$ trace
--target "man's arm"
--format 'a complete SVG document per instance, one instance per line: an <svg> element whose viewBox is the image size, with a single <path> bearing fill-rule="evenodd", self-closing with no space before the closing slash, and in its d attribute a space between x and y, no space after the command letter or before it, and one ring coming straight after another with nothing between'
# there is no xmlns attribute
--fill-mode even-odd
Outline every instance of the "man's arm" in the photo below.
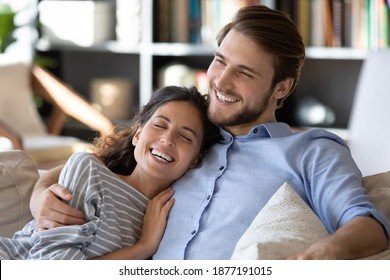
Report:
<svg viewBox="0 0 390 280"><path fill-rule="evenodd" d="M291 257L288 259L354 259L366 257L380 252L388 248L388 238L385 233L385 231L381 224L371 217L359 217L350 221L341 227L333 234L315 243L303 253Z"/></svg>
<svg viewBox="0 0 390 280"><path fill-rule="evenodd" d="M57 184L59 176L63 166L58 166L41 175L34 187L30 202L30 209L37 222L38 231L65 225L78 224L82 224L85 222L84 218L84 214L80 211L73 208L60 200L69 200L73 197L69 190Z"/></svg>

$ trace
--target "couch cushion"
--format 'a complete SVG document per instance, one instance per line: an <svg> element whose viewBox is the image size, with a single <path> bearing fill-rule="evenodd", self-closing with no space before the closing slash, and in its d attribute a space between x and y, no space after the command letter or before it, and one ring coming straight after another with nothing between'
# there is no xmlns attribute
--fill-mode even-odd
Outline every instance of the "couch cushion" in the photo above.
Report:
<svg viewBox="0 0 390 280"><path fill-rule="evenodd" d="M22 151L6 151L0 153L0 236L12 237L13 233L23 227L28 221L32 220L32 216L29 207L29 201L34 184L39 177L38 171L33 161Z"/></svg>
<svg viewBox="0 0 390 280"><path fill-rule="evenodd" d="M390 225L390 170L389 172L380 173L369 176L363 177L363 183L372 202L376 205L378 209L382 210L385 214Z"/></svg>

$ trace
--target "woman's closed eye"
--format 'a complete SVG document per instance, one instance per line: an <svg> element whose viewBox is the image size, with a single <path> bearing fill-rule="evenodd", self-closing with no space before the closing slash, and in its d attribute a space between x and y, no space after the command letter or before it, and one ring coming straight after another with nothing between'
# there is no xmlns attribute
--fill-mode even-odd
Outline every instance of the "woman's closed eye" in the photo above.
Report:
<svg viewBox="0 0 390 280"><path fill-rule="evenodd" d="M158 124L154 124L153 125L155 128L164 129L167 127L164 125Z"/></svg>
<svg viewBox="0 0 390 280"><path fill-rule="evenodd" d="M152 122L153 127L160 129L166 129L168 126L168 122L161 118L156 118L153 123Z"/></svg>
<svg viewBox="0 0 390 280"><path fill-rule="evenodd" d="M189 143L192 143L193 141L193 137L190 136L184 133L179 133L180 137L185 141Z"/></svg>

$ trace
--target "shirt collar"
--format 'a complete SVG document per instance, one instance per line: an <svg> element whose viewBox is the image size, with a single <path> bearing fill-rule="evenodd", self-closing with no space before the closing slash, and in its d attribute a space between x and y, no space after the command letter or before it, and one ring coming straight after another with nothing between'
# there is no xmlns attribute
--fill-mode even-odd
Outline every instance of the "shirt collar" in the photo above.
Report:
<svg viewBox="0 0 390 280"><path fill-rule="evenodd" d="M290 136L292 133L290 126L285 123L279 122L274 122L272 123L268 123L260 125L260 127L262 127L266 129L270 138L278 138Z"/></svg>
<svg viewBox="0 0 390 280"><path fill-rule="evenodd" d="M272 123L268 123L262 124L252 127L247 135L241 135L235 137L237 138L275 138L284 137L288 136L292 134L291 128L285 123L279 122L274 122ZM224 141L229 141L232 137L232 135L227 131L221 128L220 130Z"/></svg>

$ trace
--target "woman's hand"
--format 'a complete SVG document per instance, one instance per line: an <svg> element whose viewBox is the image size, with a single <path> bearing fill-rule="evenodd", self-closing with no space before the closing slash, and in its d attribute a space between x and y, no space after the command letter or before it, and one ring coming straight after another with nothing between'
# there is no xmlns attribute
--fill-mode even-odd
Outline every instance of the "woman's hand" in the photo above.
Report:
<svg viewBox="0 0 390 280"><path fill-rule="evenodd" d="M95 258L101 260L133 260L137 259L140 260L147 259L154 255L157 250L165 229L167 221L167 217L170 210L174 203L174 199L172 197L174 193L173 189L169 188L156 195L153 199L149 201L144 219L144 222L140 239L134 246L125 247L103 256Z"/></svg>
<svg viewBox="0 0 390 280"><path fill-rule="evenodd" d="M148 253L151 256L156 252L165 230L167 222L167 217L170 210L174 203L174 199L172 197L175 191L171 188L168 188L157 195L149 202L144 219L144 222L140 240L137 244L143 247Z"/></svg>

